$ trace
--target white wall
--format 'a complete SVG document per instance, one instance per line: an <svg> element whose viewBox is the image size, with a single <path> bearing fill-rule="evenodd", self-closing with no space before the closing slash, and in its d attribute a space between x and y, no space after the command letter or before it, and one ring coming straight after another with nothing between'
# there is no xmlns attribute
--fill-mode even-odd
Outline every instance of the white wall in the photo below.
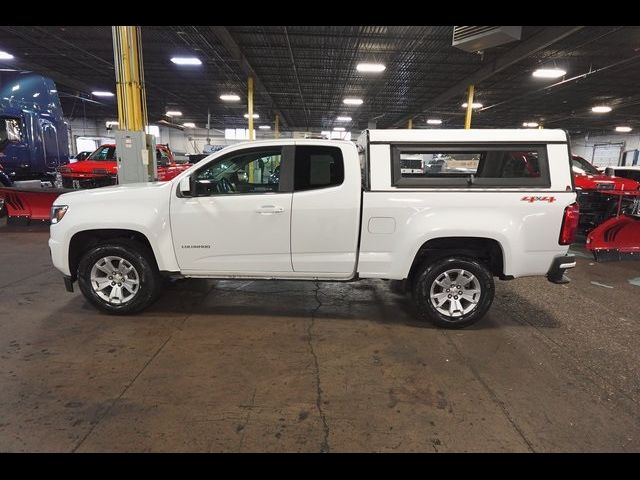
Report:
<svg viewBox="0 0 640 480"><path fill-rule="evenodd" d="M615 134L595 136L587 135L575 136L571 138L571 145L572 153L582 157L590 161L593 159L593 148L595 144L611 144L624 143L623 151L629 150L640 149L640 134Z"/></svg>
<svg viewBox="0 0 640 480"><path fill-rule="evenodd" d="M157 143L168 144L173 151L179 156L194 153L201 153L207 142L207 130L203 128L190 128L182 130L159 125L160 137L156 139ZM72 138L70 143L73 143L72 152L77 153L75 149L75 138L80 137L95 137L101 139L101 143L106 143L114 140L113 131L106 129L106 121L114 118L110 118L102 120L79 119L67 120ZM209 133L210 143L214 145L224 145L238 143L238 141L224 139L224 131L211 129ZM256 139L267 139L274 138L273 131L264 132L256 129ZM291 134L282 134L283 139Z"/></svg>

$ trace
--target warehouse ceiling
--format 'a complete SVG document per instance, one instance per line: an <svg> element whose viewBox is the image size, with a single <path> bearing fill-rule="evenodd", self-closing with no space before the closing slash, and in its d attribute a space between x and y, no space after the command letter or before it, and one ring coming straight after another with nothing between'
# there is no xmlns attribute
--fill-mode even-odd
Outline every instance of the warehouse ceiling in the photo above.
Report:
<svg viewBox="0 0 640 480"><path fill-rule="evenodd" d="M427 119L442 119L442 127L461 128L464 122L465 85L473 79L476 90L476 101L484 105L474 113L473 127L521 128L523 122L534 122L575 132L611 131L617 124L640 128L640 94L636 85L640 74L640 28L615 26L563 27L524 26L520 40L472 54L451 46L453 26L142 26L142 38L149 121L171 120L164 115L168 109L184 112L179 122L194 122L202 128L210 111L212 128L220 129L245 126L247 77L250 72L256 77L255 111L260 115L256 125L271 124L278 112L284 130L320 132L339 125L357 132L374 120L379 128L406 126L407 119L412 118L414 128L427 127ZM76 119L89 118L116 119L115 98L92 97L91 91L104 90L115 92L111 30L110 26L0 27L0 50L14 55L14 60L0 60L0 68L24 68L48 75L56 81L66 117ZM533 78L534 69L550 66L564 69L567 75L556 80ZM173 56L197 56L204 63L199 66L177 66L169 60ZM387 67L382 73L360 73L355 66L362 62L382 63ZM227 104L218 98L223 93L237 93L242 101ZM608 104L614 111L604 114L591 113L592 105ZM363 98L362 106L350 106L343 104L344 97ZM337 116L351 117L353 121L337 123Z"/></svg>

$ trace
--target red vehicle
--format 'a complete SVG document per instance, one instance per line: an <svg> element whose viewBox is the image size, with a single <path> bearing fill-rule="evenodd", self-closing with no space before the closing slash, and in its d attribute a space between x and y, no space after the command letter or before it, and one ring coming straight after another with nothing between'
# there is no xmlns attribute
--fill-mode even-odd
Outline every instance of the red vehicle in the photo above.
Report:
<svg viewBox="0 0 640 480"><path fill-rule="evenodd" d="M596 261L605 261L629 259L640 259L640 191L619 191L612 194L619 198L616 215L610 218L592 230L588 235L586 241L586 248L592 252Z"/></svg>
<svg viewBox="0 0 640 480"><path fill-rule="evenodd" d="M117 184L116 144L103 144L84 160L58 168L63 188L71 188L75 189L86 188L93 188ZM166 181L173 178L186 169L190 167L191 163L178 164L173 153L166 144L156 144L156 150L158 181Z"/></svg>
<svg viewBox="0 0 640 480"><path fill-rule="evenodd" d="M583 158L572 154L572 168L575 186L578 193L578 201L580 208L580 227L586 233L617 213L619 197L613 193L617 192L636 191L640 190L640 183L631 179L621 177L604 175L600 172L589 162Z"/></svg>
<svg viewBox="0 0 640 480"><path fill-rule="evenodd" d="M598 171L595 166L583 158L576 155L572 155L572 169L574 176L576 189L587 190L639 190L640 184L636 181L622 177L610 176L605 175Z"/></svg>

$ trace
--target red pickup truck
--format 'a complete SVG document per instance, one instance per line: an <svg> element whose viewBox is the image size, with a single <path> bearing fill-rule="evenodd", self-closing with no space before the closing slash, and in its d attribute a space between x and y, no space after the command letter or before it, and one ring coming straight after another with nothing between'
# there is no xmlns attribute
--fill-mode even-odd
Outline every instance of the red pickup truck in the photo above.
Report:
<svg viewBox="0 0 640 480"><path fill-rule="evenodd" d="M575 186L578 196L578 201L580 208L580 226L583 231L588 232L609 218L615 215L618 208L620 196L610 192L640 191L640 183L631 179L615 176L604 175L600 172L589 162L583 158L572 154L572 168Z"/></svg>
<svg viewBox="0 0 640 480"><path fill-rule="evenodd" d="M86 159L58 168L63 188L72 188L76 189L100 187L117 184L116 144L103 144ZM156 144L156 150L158 181L166 181L173 178L186 169L190 167L191 163L178 164L173 153L166 144Z"/></svg>

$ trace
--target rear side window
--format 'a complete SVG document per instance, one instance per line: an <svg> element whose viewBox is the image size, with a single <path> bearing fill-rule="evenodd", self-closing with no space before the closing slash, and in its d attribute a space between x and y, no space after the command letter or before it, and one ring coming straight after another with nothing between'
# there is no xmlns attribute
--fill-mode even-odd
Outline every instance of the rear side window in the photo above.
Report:
<svg viewBox="0 0 640 480"><path fill-rule="evenodd" d="M546 146L521 145L477 146L466 145L464 146L422 146L392 146L392 169L394 186L407 187L479 186L484 187L494 186L517 187L550 187L546 150Z"/></svg>
<svg viewBox="0 0 640 480"><path fill-rule="evenodd" d="M312 146L296 146L294 174L294 191L300 191L332 187L343 184L344 179L344 164L341 149L336 147Z"/></svg>

